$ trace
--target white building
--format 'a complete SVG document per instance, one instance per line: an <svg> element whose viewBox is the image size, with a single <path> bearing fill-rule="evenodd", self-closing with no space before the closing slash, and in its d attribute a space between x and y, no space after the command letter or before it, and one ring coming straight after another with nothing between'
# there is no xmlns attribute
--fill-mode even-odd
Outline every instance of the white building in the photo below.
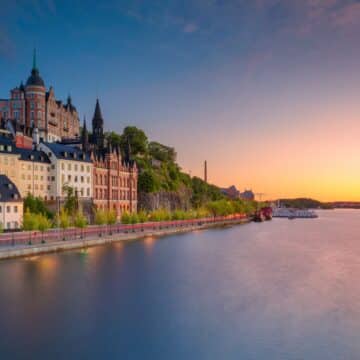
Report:
<svg viewBox="0 0 360 360"><path fill-rule="evenodd" d="M21 199L19 191L15 185L8 177L4 175L0 175L0 223L1 227L5 230L13 230L18 229L22 226L23 218L23 200Z"/></svg>
<svg viewBox="0 0 360 360"><path fill-rule="evenodd" d="M74 147L57 143L40 143L39 147L48 157L54 170L55 185L54 190L54 196L59 199L63 199L66 195L65 187L72 187L77 193L79 199L89 199L93 197L92 188L93 165L89 156L87 153L76 147Z"/></svg>

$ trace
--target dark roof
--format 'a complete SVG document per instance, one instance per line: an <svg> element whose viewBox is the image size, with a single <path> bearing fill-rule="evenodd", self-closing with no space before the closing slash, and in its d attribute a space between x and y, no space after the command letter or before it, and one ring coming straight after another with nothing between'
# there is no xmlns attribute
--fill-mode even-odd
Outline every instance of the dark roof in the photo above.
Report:
<svg viewBox="0 0 360 360"><path fill-rule="evenodd" d="M22 200L18 189L12 181L5 175L0 175L0 202L18 201Z"/></svg>
<svg viewBox="0 0 360 360"><path fill-rule="evenodd" d="M46 153L42 151L26 149L16 148L16 152L21 155L20 156L20 160L27 161L41 162L46 163L50 163L50 160Z"/></svg>
<svg viewBox="0 0 360 360"><path fill-rule="evenodd" d="M45 87L45 84L39 73L39 70L35 68L33 68L31 72L31 74L27 80L26 85L27 86L40 86Z"/></svg>
<svg viewBox="0 0 360 360"><path fill-rule="evenodd" d="M45 142L44 145L46 146L55 154L56 158L60 159L69 160L73 160L87 162L91 162L91 160L89 154L84 152L79 148L58 143L49 143Z"/></svg>
<svg viewBox="0 0 360 360"><path fill-rule="evenodd" d="M50 163L50 162L49 158L45 152L37 150L25 149L20 148L16 148L15 145L11 139L4 136L0 136L0 153L10 153L16 155L20 155L20 159L24 161L32 161L37 162Z"/></svg>

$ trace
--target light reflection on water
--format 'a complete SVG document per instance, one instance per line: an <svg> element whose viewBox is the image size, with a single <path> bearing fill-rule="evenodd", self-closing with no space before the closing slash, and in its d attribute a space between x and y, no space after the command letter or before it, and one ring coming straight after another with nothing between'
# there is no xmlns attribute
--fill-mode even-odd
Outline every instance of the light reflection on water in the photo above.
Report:
<svg viewBox="0 0 360 360"><path fill-rule="evenodd" d="M0 359L87 359L110 358L142 359L146 358L165 359L360 359L360 345L358 337L360 329L360 210L322 211L318 220L293 220L279 219L271 222L171 236L90 248L84 250L9 261L0 263Z"/></svg>

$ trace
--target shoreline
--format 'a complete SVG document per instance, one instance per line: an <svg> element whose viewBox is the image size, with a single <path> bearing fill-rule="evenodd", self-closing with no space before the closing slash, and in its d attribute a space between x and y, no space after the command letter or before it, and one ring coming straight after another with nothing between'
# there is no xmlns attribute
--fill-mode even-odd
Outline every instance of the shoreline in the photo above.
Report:
<svg viewBox="0 0 360 360"><path fill-rule="evenodd" d="M191 225L187 227L175 228L156 230L147 230L139 232L132 232L120 234L116 233L91 239L76 239L56 242L48 244L10 246L2 249L0 247L0 261L17 258L60 252L97 246L115 242L138 240L143 239L150 236L159 237L190 232L196 230L208 229L220 227L239 225L249 223L251 220L247 218L240 219L226 220L200 225Z"/></svg>

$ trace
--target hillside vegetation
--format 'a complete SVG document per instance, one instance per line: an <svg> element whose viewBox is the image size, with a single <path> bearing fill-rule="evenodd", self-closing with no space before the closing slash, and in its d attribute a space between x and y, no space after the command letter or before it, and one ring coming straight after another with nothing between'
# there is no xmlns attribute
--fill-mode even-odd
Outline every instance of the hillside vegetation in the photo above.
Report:
<svg viewBox="0 0 360 360"><path fill-rule="evenodd" d="M119 146L123 157L128 161L135 161L139 169L138 190L139 193L156 193L161 191L170 192L176 192L180 194L190 193L192 206L197 209L211 201L225 199L218 187L208 184L198 177L192 177L188 174L184 173L176 162L176 152L174 148L159 143L154 141L149 141L144 131L132 126L125 128L121 135L112 132L106 134L107 140L114 146Z"/></svg>

